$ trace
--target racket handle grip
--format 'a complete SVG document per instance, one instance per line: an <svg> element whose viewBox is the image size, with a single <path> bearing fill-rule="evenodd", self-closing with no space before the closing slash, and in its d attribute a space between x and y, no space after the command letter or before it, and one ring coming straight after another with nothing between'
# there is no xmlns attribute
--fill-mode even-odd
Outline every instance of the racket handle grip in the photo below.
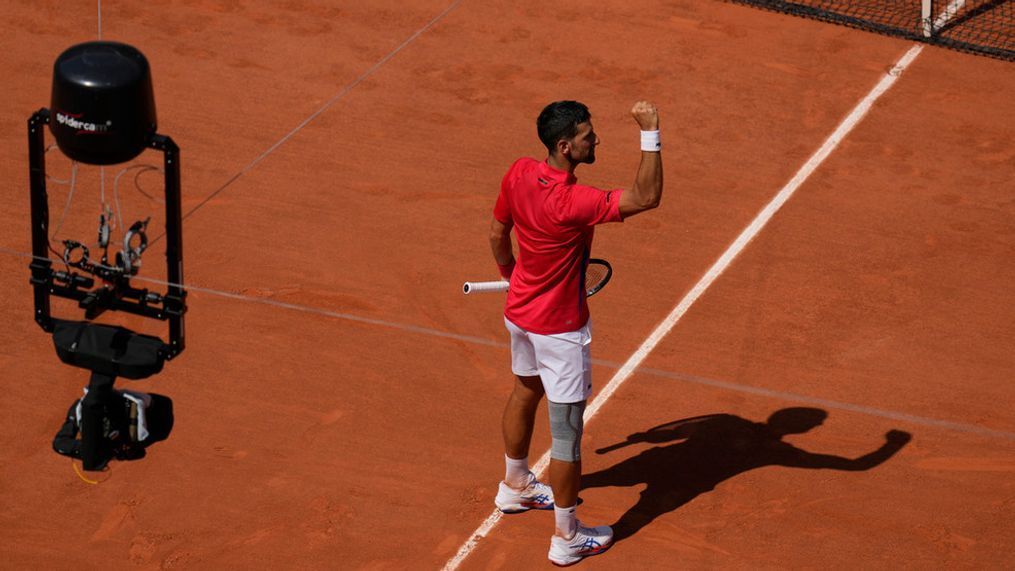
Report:
<svg viewBox="0 0 1015 571"><path fill-rule="evenodd" d="M467 295L472 293L489 292L506 292L509 288L509 281L499 280L501 281L468 282L465 282L463 286L463 293Z"/></svg>

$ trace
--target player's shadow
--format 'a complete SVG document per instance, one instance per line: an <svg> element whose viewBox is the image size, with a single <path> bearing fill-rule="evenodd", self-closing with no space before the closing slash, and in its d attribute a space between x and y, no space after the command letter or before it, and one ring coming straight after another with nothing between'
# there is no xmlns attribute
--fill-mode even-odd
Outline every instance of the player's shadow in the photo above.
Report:
<svg viewBox="0 0 1015 571"><path fill-rule="evenodd" d="M883 463L901 449L911 438L910 434L896 430L889 430L881 447L854 459L806 451L784 441L783 436L807 432L824 422L828 412L820 409L799 407L778 410L765 422L754 422L731 414L716 414L675 421L628 436L626 441L597 450L596 454L603 454L636 443L670 444L655 446L604 470L582 476L581 489L615 486L626 487L646 484L638 501L613 525L616 542L632 536L655 519L682 506L726 480L749 470L766 466L864 471Z"/></svg>

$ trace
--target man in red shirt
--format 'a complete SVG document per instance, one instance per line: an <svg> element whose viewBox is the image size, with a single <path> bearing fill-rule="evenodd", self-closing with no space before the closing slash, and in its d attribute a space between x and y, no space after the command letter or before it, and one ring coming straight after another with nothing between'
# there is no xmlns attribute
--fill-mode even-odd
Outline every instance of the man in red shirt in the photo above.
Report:
<svg viewBox="0 0 1015 571"><path fill-rule="evenodd" d="M504 512L554 508L556 525L548 556L553 564L568 565L609 548L613 535L609 526L584 527L575 516L581 474L580 449L585 404L591 390L590 328L584 281L595 225L621 220L658 206L661 198L663 179L656 106L642 100L630 110L641 130L641 160L633 187L628 190L603 190L577 184L574 172L579 164L594 162L598 141L587 106L575 101L559 101L546 106L537 120L537 134L549 152L545 162L523 157L514 163L503 180L494 211L490 237L491 247L501 275L511 282L505 305L505 323L511 335L512 369L517 379L503 415L506 473L494 502ZM550 487L538 481L528 468L528 455L537 407L544 394L548 400L551 434ZM516 263L510 233L516 233L519 253Z"/></svg>

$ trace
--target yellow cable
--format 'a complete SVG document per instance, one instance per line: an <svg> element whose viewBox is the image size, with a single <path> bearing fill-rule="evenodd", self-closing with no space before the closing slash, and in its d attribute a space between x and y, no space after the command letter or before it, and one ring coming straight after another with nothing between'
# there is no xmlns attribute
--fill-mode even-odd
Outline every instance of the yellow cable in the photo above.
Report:
<svg viewBox="0 0 1015 571"><path fill-rule="evenodd" d="M101 480L91 480L86 477L78 467L76 462L71 458L71 462L75 472L82 481L89 484L96 485L106 481L111 477L111 469L108 465L101 471L109 474L105 479Z"/></svg>

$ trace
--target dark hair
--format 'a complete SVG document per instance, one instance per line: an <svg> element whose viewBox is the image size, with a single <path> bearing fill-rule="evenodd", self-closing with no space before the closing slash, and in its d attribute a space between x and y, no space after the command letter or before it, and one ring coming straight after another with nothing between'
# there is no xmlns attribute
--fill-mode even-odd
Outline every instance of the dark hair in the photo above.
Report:
<svg viewBox="0 0 1015 571"><path fill-rule="evenodd" d="M589 121L592 117L586 105L576 101L557 101L546 106L540 114L537 120L537 131L539 138L551 154L554 152L557 142L563 139L570 139L577 134L579 124Z"/></svg>

